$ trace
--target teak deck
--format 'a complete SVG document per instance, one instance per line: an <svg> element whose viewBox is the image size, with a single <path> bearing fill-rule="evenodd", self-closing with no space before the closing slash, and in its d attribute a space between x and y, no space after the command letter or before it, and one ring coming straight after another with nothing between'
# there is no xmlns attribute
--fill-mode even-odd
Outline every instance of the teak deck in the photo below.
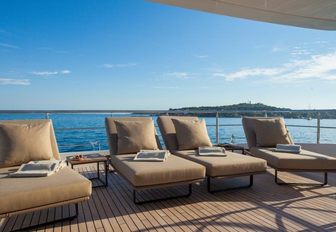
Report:
<svg viewBox="0 0 336 232"><path fill-rule="evenodd" d="M37 231L128 231L336 231L336 174L332 173L329 176L329 185L324 187L310 186L279 186L274 183L274 171L270 168L267 173L255 177L254 187L248 189L212 194L206 192L206 182L194 186L192 197L146 204L142 205L135 205L132 200L132 192L130 187L117 173L109 173L109 186L94 189L90 200L79 205L79 217L73 221L38 229ZM69 209L73 214L74 206L61 207L13 217L0 221L0 231L8 231L62 217L68 215ZM308 182L320 180L323 176L319 173L304 173L292 174L280 172L280 179L293 182L297 181ZM142 193L147 199L157 195L173 194L177 191L185 191L185 186L172 189L160 189ZM78 170L89 177L95 173L95 165L78 166ZM234 180L221 181L221 184L234 185L248 180L246 178L238 178Z"/></svg>

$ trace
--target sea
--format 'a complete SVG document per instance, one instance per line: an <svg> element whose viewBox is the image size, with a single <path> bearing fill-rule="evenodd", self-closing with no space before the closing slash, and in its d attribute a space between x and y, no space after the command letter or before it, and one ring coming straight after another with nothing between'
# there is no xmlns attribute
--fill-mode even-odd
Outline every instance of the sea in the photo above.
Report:
<svg viewBox="0 0 336 232"><path fill-rule="evenodd" d="M105 117L123 117L138 116L134 114L93 114L58 114L49 114L48 117L52 120L56 135L58 145L61 152L89 151L96 150L104 150L108 149L106 133L104 122ZM316 143L317 137L317 123L317 119L284 119L293 138L294 142L299 143ZM241 118L222 117L218 119L220 124L219 131L219 143L246 143L244 132L241 123ZM321 119L320 143L336 143L336 119ZM46 118L46 114L0 114L0 120L35 119L42 119ZM216 141L216 118L210 117L205 118L209 135L214 144ZM157 116L152 116L156 125ZM160 135L158 127L157 129L159 135Z"/></svg>

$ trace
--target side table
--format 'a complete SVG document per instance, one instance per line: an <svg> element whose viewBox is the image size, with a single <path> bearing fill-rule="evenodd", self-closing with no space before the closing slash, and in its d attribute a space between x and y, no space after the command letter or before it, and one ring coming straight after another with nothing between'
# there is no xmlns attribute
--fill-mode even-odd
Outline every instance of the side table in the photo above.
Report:
<svg viewBox="0 0 336 232"><path fill-rule="evenodd" d="M246 150L247 150L243 145L233 144L227 143L223 143L225 144L217 144L216 146L222 147L226 149L226 150L233 151L241 151L242 154L246 154Z"/></svg>
<svg viewBox="0 0 336 232"><path fill-rule="evenodd" d="M98 187L107 187L108 185L108 176L107 178L108 170L108 161L107 157L97 153L93 153L95 154L90 154L82 155L83 158L81 159L75 159L74 156L67 157L66 160L67 165L69 165L70 163L72 170L75 165L79 165L96 163L97 165L97 176L92 178L88 178L92 181L92 180L96 180L100 182L100 184L98 185L93 186L93 188ZM105 180L103 181L100 174L100 164L103 163L104 165Z"/></svg>

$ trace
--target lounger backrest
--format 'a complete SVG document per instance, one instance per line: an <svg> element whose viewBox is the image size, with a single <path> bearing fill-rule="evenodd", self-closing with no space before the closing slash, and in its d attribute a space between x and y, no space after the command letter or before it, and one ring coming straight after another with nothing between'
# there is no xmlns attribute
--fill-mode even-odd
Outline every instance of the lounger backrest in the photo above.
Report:
<svg viewBox="0 0 336 232"><path fill-rule="evenodd" d="M36 125L47 122L51 122L50 125L50 138L52 149L53 154L54 158L58 160L59 159L61 158L59 152L54 130L52 122L50 119L35 119L33 120L2 120L1 119L0 124L13 124L32 125Z"/></svg>
<svg viewBox="0 0 336 232"><path fill-rule="evenodd" d="M262 117L243 117L242 120L243 127L248 145L249 148L256 147L257 145L256 135L255 130L255 121L259 119L278 119L282 117L266 117L268 118ZM289 134L288 135L291 141L292 140Z"/></svg>
<svg viewBox="0 0 336 232"><path fill-rule="evenodd" d="M166 148L171 151L179 150L178 149L178 144L177 140L175 127L173 123L172 119L184 119L197 120L198 118L199 117L179 116L159 116L157 120L158 125L165 144Z"/></svg>
<svg viewBox="0 0 336 232"><path fill-rule="evenodd" d="M106 118L105 119L105 125L108 139L108 143L110 152L110 155L116 155L118 150L118 139L116 126L115 121L142 121L144 122L149 121L153 121L151 117L108 117ZM159 148L161 148L160 142L158 137L156 134L156 140Z"/></svg>

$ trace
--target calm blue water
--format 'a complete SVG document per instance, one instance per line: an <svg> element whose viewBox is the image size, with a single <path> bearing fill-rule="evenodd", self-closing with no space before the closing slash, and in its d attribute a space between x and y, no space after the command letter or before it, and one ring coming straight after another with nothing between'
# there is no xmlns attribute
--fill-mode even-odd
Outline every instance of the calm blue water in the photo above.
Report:
<svg viewBox="0 0 336 232"><path fill-rule="evenodd" d="M78 151L89 150L108 149L104 124L105 117L110 117L110 114L52 114L48 117L52 119L56 134L58 144L61 152ZM219 134L221 143L227 142L244 143L246 142L242 126L224 126L220 128ZM290 132L295 142L303 142L316 143L316 128L305 128L289 127ZM29 119L38 119L45 118L45 114L0 114L0 120ZM321 143L336 143L336 129L321 129ZM316 119L311 120L299 119L286 119L286 123L289 125L293 125L316 126L317 122ZM220 124L241 124L241 118L220 118ZM336 127L336 119L321 119L321 126L332 126ZM208 130L211 140L215 143L215 127L208 126ZM207 125L216 125L216 118L205 118ZM79 130L72 128L84 128L86 127L100 127L99 129ZM130 116L127 114L113 114L113 116ZM156 123L156 117L153 117L153 118ZM232 140L232 135L235 138Z"/></svg>

